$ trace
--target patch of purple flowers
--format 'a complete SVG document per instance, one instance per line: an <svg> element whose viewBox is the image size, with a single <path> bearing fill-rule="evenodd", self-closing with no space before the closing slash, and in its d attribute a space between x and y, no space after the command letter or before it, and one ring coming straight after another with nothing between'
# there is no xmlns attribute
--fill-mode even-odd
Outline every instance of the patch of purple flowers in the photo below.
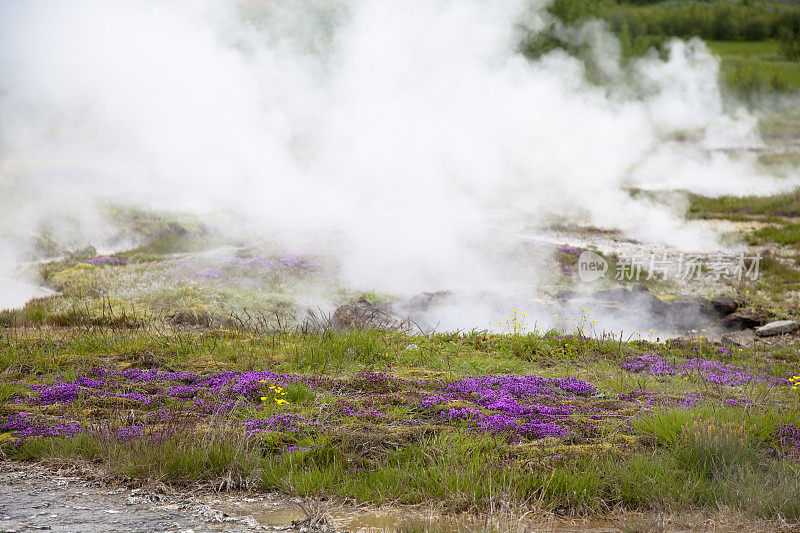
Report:
<svg viewBox="0 0 800 533"><path fill-rule="evenodd" d="M687 393L679 395L659 393L645 390L635 390L618 396L620 400L627 401L651 407L675 407L690 408L698 404L704 399L701 394L693 393Z"/></svg>
<svg viewBox="0 0 800 533"><path fill-rule="evenodd" d="M103 256L81 261L84 263L94 265L123 265L127 263L127 259L110 256Z"/></svg>
<svg viewBox="0 0 800 533"><path fill-rule="evenodd" d="M278 267L282 267L290 269L302 269L319 266L318 262L303 258L295 254L290 254L279 258L259 256L250 257L228 256L221 261L228 264L249 267L260 267L265 268Z"/></svg>
<svg viewBox="0 0 800 533"><path fill-rule="evenodd" d="M5 420L0 426L0 431L5 431L12 432L15 437L14 443L18 444L27 439L35 439L45 437L70 437L84 431L80 423L74 422L50 422L23 412L10 415Z"/></svg>
<svg viewBox="0 0 800 533"><path fill-rule="evenodd" d="M206 267L196 270L193 274L194 276L200 278L215 279L219 279L225 277L225 273L220 270L216 268L210 267Z"/></svg>
<svg viewBox="0 0 800 533"><path fill-rule="evenodd" d="M572 377L550 379L538 376L512 376L488 375L474 378L467 378L450 383L443 387L443 393L426 397L421 400L422 407L429 407L457 400L473 402L477 407L455 407L441 411L439 416L446 421L462 420L467 422L467 428L473 430L506 433L519 437L535 439L564 436L573 428L572 416L579 413L594 415L600 414L592 409L575 405L569 401L581 396L589 396L597 393L597 389L588 382Z"/></svg>
<svg viewBox="0 0 800 533"><path fill-rule="evenodd" d="M746 368L719 362L697 358L692 358L683 363L669 361L656 354L643 354L627 358L622 365L622 369L633 372L657 375L696 376L707 382L724 385L735 386L746 384L751 382L762 383L772 386L790 384L787 379L770 376L764 373L756 374Z"/></svg>
<svg viewBox="0 0 800 533"><path fill-rule="evenodd" d="M292 434L296 436L301 436L324 431L331 429L324 425L311 421L299 415L287 414L279 414L266 419L256 419L245 422L245 428L248 435L252 435L263 432L272 431Z"/></svg>
<svg viewBox="0 0 800 533"><path fill-rule="evenodd" d="M559 247L560 251L565 253L577 256L581 254L584 250L578 247L573 247L566 245L564 245Z"/></svg>

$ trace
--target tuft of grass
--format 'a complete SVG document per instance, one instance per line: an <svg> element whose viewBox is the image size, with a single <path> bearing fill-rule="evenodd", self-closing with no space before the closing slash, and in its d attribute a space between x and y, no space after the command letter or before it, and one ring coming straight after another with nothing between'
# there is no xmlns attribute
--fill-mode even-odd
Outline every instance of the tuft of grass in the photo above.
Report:
<svg viewBox="0 0 800 533"><path fill-rule="evenodd" d="M676 459L686 467L690 468L708 477L722 476L734 469L756 463L759 452L755 449L754 443L750 438L748 429L743 423L736 421L720 420L713 417L692 420L685 426L677 443Z"/></svg>
<svg viewBox="0 0 800 533"><path fill-rule="evenodd" d="M386 335L375 331L353 329L343 332L334 332L330 330L321 330L291 337L294 343L291 361L288 365L292 370L307 371L317 373L334 372L358 366L371 368L385 365L388 359L388 352L389 346Z"/></svg>

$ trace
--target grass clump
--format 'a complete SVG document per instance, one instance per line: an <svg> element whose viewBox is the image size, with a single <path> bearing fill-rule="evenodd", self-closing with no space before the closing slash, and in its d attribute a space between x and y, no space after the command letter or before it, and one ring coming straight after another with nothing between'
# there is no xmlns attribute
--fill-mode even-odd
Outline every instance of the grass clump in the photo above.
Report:
<svg viewBox="0 0 800 533"><path fill-rule="evenodd" d="M758 452L749 437L749 430L744 424L725 420L719 420L712 417L692 420L684 427L680 438L677 443L678 450L675 457L687 467L699 472L708 477L723 475L738 467L756 463L758 456Z"/></svg>
<svg viewBox="0 0 800 533"><path fill-rule="evenodd" d="M365 367L370 369L385 364L388 359L388 352L389 342L386 335L375 331L353 329L343 332L336 332L329 330L314 331L306 334L293 337L293 353L289 367L294 370L321 373L341 371L356 366Z"/></svg>

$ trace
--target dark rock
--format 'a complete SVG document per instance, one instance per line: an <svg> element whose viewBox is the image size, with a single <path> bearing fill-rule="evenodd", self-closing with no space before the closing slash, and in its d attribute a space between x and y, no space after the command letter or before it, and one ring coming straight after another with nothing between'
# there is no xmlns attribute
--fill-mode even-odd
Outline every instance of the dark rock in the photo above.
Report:
<svg viewBox="0 0 800 533"><path fill-rule="evenodd" d="M667 318L668 322L674 325L691 329L697 328L718 318L709 300L701 296L689 295L685 295L678 298L670 303Z"/></svg>
<svg viewBox="0 0 800 533"><path fill-rule="evenodd" d="M632 292L636 292L643 293L641 292L649 293L651 292L649 288L645 285L641 283L637 283L632 286L631 290Z"/></svg>
<svg viewBox="0 0 800 533"><path fill-rule="evenodd" d="M569 301L578 297L580 295L576 291L568 290L559 290L555 295L555 299L560 302L565 302Z"/></svg>
<svg viewBox="0 0 800 533"><path fill-rule="evenodd" d="M755 329L755 334L760 337L765 337L786 334L792 333L796 331L800 328L800 324L798 322L791 320L781 320L779 321L771 322Z"/></svg>
<svg viewBox="0 0 800 533"><path fill-rule="evenodd" d="M452 291L436 291L434 292L424 292L411 297L402 307L411 312L424 312L429 310L429 308L443 303L452 295Z"/></svg>
<svg viewBox="0 0 800 533"><path fill-rule="evenodd" d="M592 298L600 301L604 303L625 304L631 299L633 295L631 291L620 288L615 288L611 289L605 289L597 291L592 294Z"/></svg>
<svg viewBox="0 0 800 533"><path fill-rule="evenodd" d="M750 328L755 328L765 324L774 317L774 313L761 309L740 309L722 318L720 324L725 328L731 330L742 330Z"/></svg>
<svg viewBox="0 0 800 533"><path fill-rule="evenodd" d="M410 323L378 307L363 297L358 300L341 306L336 309L332 317L332 325L339 330L357 329L385 331L410 332L412 329Z"/></svg>
<svg viewBox="0 0 800 533"><path fill-rule="evenodd" d="M646 313L651 314L657 317L665 317L670 306L651 293L645 287L637 285L633 290L628 290L620 288L600 290L592 294L592 298L604 306L613 306L641 313Z"/></svg>
<svg viewBox="0 0 800 533"><path fill-rule="evenodd" d="M732 297L724 295L714 297L710 300L710 304L719 317L724 317L736 311L739 305L737 300Z"/></svg>

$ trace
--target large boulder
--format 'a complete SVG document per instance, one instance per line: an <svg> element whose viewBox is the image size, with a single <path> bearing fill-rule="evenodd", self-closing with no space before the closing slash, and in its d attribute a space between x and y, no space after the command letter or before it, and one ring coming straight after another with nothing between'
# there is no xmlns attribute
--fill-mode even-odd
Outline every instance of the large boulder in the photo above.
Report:
<svg viewBox="0 0 800 533"><path fill-rule="evenodd" d="M740 309L722 318L720 324L728 330L741 330L760 327L768 322L774 317L774 313L761 309Z"/></svg>
<svg viewBox="0 0 800 533"><path fill-rule="evenodd" d="M710 301L704 297L692 295L682 295L670 303L667 315L667 320L670 324L681 327L692 329L697 329L713 320L718 318Z"/></svg>
<svg viewBox="0 0 800 533"><path fill-rule="evenodd" d="M800 325L798 322L791 320L781 320L777 321L771 322L755 329L755 334L760 337L765 337L793 333L799 329Z"/></svg>
<svg viewBox="0 0 800 533"><path fill-rule="evenodd" d="M419 293L413 296L400 306L411 313L418 312L427 312L432 307L443 305L447 300L451 298L453 294L451 291L443 290L444 291L426 292Z"/></svg>
<svg viewBox="0 0 800 533"><path fill-rule="evenodd" d="M738 301L734 297L723 295L714 297L710 300L710 304L719 317L724 317L734 312L738 309L739 305Z"/></svg>
<svg viewBox="0 0 800 533"><path fill-rule="evenodd" d="M603 307L609 309L618 309L633 312L650 314L657 317L665 317L669 309L669 305L664 302L654 295L644 285L636 284L630 291L623 288L606 289L597 291L591 295L591 298L597 302Z"/></svg>
<svg viewBox="0 0 800 533"><path fill-rule="evenodd" d="M363 297L356 301L345 304L337 308L332 317L332 324L335 329L342 330L356 329L384 331L411 332L412 328L410 323L380 308Z"/></svg>

